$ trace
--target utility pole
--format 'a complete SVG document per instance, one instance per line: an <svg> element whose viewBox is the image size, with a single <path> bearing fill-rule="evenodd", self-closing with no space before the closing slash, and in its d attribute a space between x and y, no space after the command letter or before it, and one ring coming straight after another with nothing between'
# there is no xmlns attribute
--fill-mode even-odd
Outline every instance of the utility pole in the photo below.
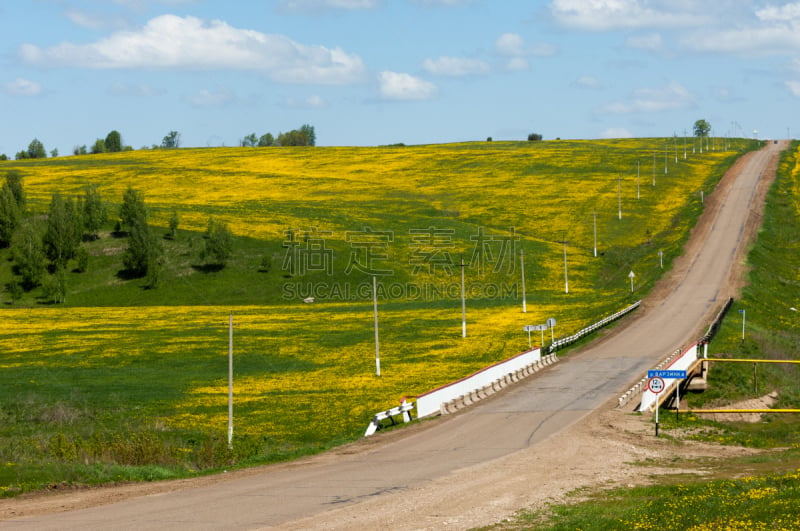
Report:
<svg viewBox="0 0 800 531"><path fill-rule="evenodd" d="M527 312L526 303L526 290L525 283L524 260L524 253L522 249L520 251L521 279L522 289L522 312L525 313ZM530 333L529 338L530 340Z"/></svg>
<svg viewBox="0 0 800 531"><path fill-rule="evenodd" d="M229 374L228 375L228 435L227 433L228 448L232 450L233 424L233 324L232 311L229 316L229 338L228 361Z"/></svg>
<svg viewBox="0 0 800 531"><path fill-rule="evenodd" d="M563 244L564 264L565 286L565 293L568 294L569 292L568 278L567 259L567 252L566 241L565 239Z"/></svg>
<svg viewBox="0 0 800 531"><path fill-rule="evenodd" d="M376 369L376 376L380 377L381 375L380 361L379 344L378 311L377 306L377 279L376 275L373 275L373 298L374 320L375 351Z"/></svg>
<svg viewBox="0 0 800 531"><path fill-rule="evenodd" d="M460 261L461 275L461 291L462 313L462 338L467 338L466 317L465 292L465 266L462 253Z"/></svg>

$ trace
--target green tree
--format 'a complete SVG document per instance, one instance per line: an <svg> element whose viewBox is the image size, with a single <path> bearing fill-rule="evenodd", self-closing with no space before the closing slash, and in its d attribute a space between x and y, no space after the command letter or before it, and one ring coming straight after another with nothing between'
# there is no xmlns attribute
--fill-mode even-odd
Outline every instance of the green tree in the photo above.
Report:
<svg viewBox="0 0 800 531"><path fill-rule="evenodd" d="M308 124L304 124L300 129L300 133L305 137L306 141L304 145L311 146L316 146L316 135L314 127Z"/></svg>
<svg viewBox="0 0 800 531"><path fill-rule="evenodd" d="M180 133L177 131L170 131L162 140L161 147L167 149L174 149L180 147Z"/></svg>
<svg viewBox="0 0 800 531"><path fill-rule="evenodd" d="M50 151L50 155L53 159L54 158L58 157L59 153L57 148L55 148Z"/></svg>
<svg viewBox="0 0 800 531"><path fill-rule="evenodd" d="M259 138L258 143L258 147L267 147L275 145L275 139L271 133L266 133Z"/></svg>
<svg viewBox="0 0 800 531"><path fill-rule="evenodd" d="M87 146L85 145L77 146L76 144L73 149L73 155L85 155L88 153Z"/></svg>
<svg viewBox="0 0 800 531"><path fill-rule="evenodd" d="M48 275L43 279L42 286L43 293L47 301L56 304L62 304L66 302L66 295L67 291L66 286L66 277L63 269L59 268L54 274Z"/></svg>
<svg viewBox="0 0 800 531"><path fill-rule="evenodd" d="M179 226L180 221L179 216L177 210L173 210L172 214L169 220L170 238L174 240L177 236L177 230Z"/></svg>
<svg viewBox="0 0 800 531"><path fill-rule="evenodd" d="M240 143L241 147L255 147L258 143L258 138L256 133L252 133L241 139Z"/></svg>
<svg viewBox="0 0 800 531"><path fill-rule="evenodd" d="M16 272L22 277L22 283L28 290L39 284L46 269L47 263L47 258L44 250L43 237L41 225L37 218L31 217L22 221L12 237L12 255L15 265Z"/></svg>
<svg viewBox="0 0 800 531"><path fill-rule="evenodd" d="M8 245L11 241L14 230L20 221L24 213L26 205L25 193L22 184L22 175L17 171L14 170L7 172L5 180L0 190L0 245Z"/></svg>
<svg viewBox="0 0 800 531"><path fill-rule="evenodd" d="M4 153L1 153L0 156L0 161L6 161L8 160L8 156Z"/></svg>
<svg viewBox="0 0 800 531"><path fill-rule="evenodd" d="M18 207L21 212L24 213L26 206L26 196L22 182L23 176L18 170L11 170L6 173L4 186L7 186L11 191Z"/></svg>
<svg viewBox="0 0 800 531"><path fill-rule="evenodd" d="M120 133L116 130L112 130L106 137L104 142L105 152L118 152L122 151L123 147L122 140Z"/></svg>
<svg viewBox="0 0 800 531"><path fill-rule="evenodd" d="M47 153L43 144L38 139L34 138L30 143L27 150L28 157L33 159L38 158L47 158Z"/></svg>
<svg viewBox="0 0 800 531"><path fill-rule="evenodd" d="M139 190L136 190L129 186L123 195L123 200L119 214L122 226L131 231L134 223L140 220L147 222L148 214L143 195Z"/></svg>
<svg viewBox="0 0 800 531"><path fill-rule="evenodd" d="M98 239L100 230L107 220L107 209L103 201L96 185L90 184L85 189L85 194L81 206L81 211L83 227L91 239Z"/></svg>
<svg viewBox="0 0 800 531"><path fill-rule="evenodd" d="M228 226L224 223L216 221L209 218L208 229L206 233L205 245L201 253L201 257L206 263L218 265L224 267L232 255L233 249L233 236Z"/></svg>
<svg viewBox="0 0 800 531"><path fill-rule="evenodd" d="M74 202L71 198L64 199L59 193L55 193L52 197L48 212L45 231L43 240L46 256L58 268L65 268L68 260L73 257L79 245L82 232L82 224Z"/></svg>
<svg viewBox="0 0 800 531"><path fill-rule="evenodd" d="M711 130L711 125L707 121L703 119L698 119L700 120L695 121L693 128L694 135L698 137L704 137L708 136Z"/></svg>
<svg viewBox="0 0 800 531"><path fill-rule="evenodd" d="M106 148L104 140L97 138L91 149L91 153L94 154L99 154L104 153L106 152Z"/></svg>
<svg viewBox="0 0 800 531"><path fill-rule="evenodd" d="M156 287L163 256L163 248L160 242L142 216L132 221L129 239L128 247L123 255L123 264L127 272L134 276L148 276L148 287Z"/></svg>

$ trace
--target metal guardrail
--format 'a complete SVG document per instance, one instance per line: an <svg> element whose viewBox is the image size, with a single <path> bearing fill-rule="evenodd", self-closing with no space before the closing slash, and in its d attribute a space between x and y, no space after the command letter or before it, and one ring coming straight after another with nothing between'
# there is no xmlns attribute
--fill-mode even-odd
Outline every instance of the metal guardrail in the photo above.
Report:
<svg viewBox="0 0 800 531"><path fill-rule="evenodd" d="M731 297L723 306L709 327L705 335L701 337L698 341L699 344L708 344L714 337L718 331L724 318L732 305L734 299Z"/></svg>
<svg viewBox="0 0 800 531"><path fill-rule="evenodd" d="M568 337L558 339L551 344L548 349L548 353L552 353L563 347L577 341L583 337L605 326L627 314L640 306L642 300L639 300L624 309L589 326Z"/></svg>

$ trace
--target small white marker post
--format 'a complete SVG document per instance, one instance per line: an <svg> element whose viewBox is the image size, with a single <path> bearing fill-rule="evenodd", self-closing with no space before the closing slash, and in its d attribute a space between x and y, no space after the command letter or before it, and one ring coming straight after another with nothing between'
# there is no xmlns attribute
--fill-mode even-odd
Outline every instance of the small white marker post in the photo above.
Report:
<svg viewBox="0 0 800 531"><path fill-rule="evenodd" d="M380 377L381 375L380 363L379 344L378 311L377 306L377 283L376 276L373 274L373 298L374 320L375 351L376 367L376 376Z"/></svg>
<svg viewBox="0 0 800 531"><path fill-rule="evenodd" d="M460 261L461 275L461 291L462 313L462 338L467 338L466 315L465 290L465 267L463 258L463 254Z"/></svg>
<svg viewBox="0 0 800 531"><path fill-rule="evenodd" d="M529 349L533 348L532 347L531 333L535 328L535 326L531 325L527 325L523 327L523 331L525 331L528 333L528 337Z"/></svg>
<svg viewBox="0 0 800 531"><path fill-rule="evenodd" d="M641 199L640 198L640 162L641 161L637 160L637 200Z"/></svg>
<svg viewBox="0 0 800 531"><path fill-rule="evenodd" d="M742 316L742 336L741 340L744 341L745 337L745 331L746 313L745 309L740 309L739 312Z"/></svg>
<svg viewBox="0 0 800 531"><path fill-rule="evenodd" d="M634 279L635 275L633 271L630 271L629 275L631 286L631 293L633 293L634 289Z"/></svg>
<svg viewBox="0 0 800 531"><path fill-rule="evenodd" d="M663 269L663 251L660 250L658 253L659 255L660 264L660 268Z"/></svg>
<svg viewBox="0 0 800 531"><path fill-rule="evenodd" d="M520 251L521 279L522 291L522 312L525 313L527 312L526 299L525 275L524 266L524 253L522 249Z"/></svg>

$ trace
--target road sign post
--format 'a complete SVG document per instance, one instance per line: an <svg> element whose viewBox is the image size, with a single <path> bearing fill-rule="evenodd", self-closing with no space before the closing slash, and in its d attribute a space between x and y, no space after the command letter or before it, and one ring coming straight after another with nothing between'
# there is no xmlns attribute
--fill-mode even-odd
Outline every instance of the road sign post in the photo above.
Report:
<svg viewBox="0 0 800 531"><path fill-rule="evenodd" d="M656 395L655 408L655 436L658 437L659 427L659 408L658 395L663 391L665 387L665 383L662 377L658 376L653 376L649 378L647 385L648 389L649 390Z"/></svg>

